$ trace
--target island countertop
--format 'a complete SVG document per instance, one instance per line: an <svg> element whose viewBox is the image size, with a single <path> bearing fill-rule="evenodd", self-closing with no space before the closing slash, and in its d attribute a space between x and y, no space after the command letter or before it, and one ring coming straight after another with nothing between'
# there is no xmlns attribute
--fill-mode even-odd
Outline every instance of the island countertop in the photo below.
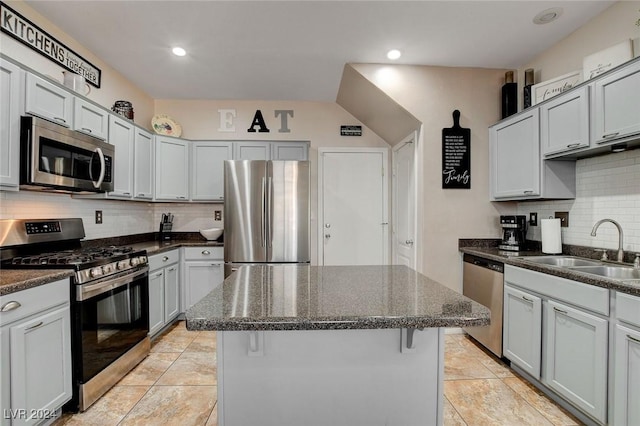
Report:
<svg viewBox="0 0 640 426"><path fill-rule="evenodd" d="M490 313L487 308L405 266L320 266L298 265L245 265L186 312L187 330L308 330L460 327L489 325Z"/></svg>

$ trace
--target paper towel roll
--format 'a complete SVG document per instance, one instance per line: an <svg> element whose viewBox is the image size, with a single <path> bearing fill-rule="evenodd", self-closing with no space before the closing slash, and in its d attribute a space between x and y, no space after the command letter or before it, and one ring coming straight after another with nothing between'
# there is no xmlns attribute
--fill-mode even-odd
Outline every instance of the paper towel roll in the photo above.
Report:
<svg viewBox="0 0 640 426"><path fill-rule="evenodd" d="M562 253L561 232L561 219L541 219L541 230L542 248L542 252L548 254L558 254Z"/></svg>

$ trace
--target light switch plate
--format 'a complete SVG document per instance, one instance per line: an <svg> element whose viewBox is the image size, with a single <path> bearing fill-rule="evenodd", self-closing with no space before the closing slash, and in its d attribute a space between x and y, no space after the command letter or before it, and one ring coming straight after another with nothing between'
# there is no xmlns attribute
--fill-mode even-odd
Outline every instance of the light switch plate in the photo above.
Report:
<svg viewBox="0 0 640 426"><path fill-rule="evenodd" d="M561 219L561 227L568 227L569 225L569 212L555 212L555 218L557 218Z"/></svg>
<svg viewBox="0 0 640 426"><path fill-rule="evenodd" d="M530 212L529 217L529 225L532 226L537 226L538 224L538 216L537 212Z"/></svg>

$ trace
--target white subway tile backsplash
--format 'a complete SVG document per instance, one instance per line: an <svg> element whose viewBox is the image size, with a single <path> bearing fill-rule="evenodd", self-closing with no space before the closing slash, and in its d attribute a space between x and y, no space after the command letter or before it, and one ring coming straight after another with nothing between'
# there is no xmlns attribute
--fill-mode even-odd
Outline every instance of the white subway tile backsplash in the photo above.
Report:
<svg viewBox="0 0 640 426"><path fill-rule="evenodd" d="M575 200L569 200L530 202L518 202L518 213L527 215L531 212L537 212L539 218L553 217L556 211L569 211L569 228L562 228L562 239L565 244L599 247L615 249L618 243L617 231L613 225L604 223L599 229L595 238L590 236L591 229L598 220L608 217L619 222L624 232L624 250L640 252L640 150L634 150L604 156L578 160L576 166L576 185L577 191ZM540 241L540 226L529 228L527 238Z"/></svg>

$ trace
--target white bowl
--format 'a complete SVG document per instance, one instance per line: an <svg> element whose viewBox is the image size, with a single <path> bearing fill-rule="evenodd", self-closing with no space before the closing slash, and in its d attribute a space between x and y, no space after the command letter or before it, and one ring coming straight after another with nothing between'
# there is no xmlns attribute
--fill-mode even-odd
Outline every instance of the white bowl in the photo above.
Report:
<svg viewBox="0 0 640 426"><path fill-rule="evenodd" d="M208 229L200 230L201 235L207 239L208 240L216 240L221 236L223 232L223 228L210 228Z"/></svg>

